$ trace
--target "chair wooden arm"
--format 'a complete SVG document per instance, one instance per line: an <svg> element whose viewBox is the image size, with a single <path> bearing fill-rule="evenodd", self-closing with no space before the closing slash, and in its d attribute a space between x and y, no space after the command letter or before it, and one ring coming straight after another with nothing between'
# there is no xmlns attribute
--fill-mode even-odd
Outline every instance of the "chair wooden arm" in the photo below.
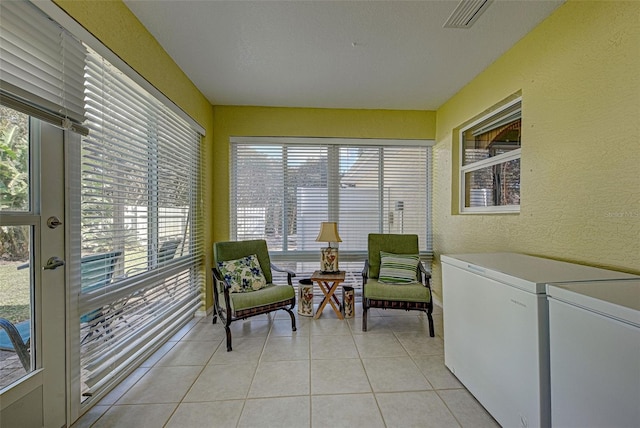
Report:
<svg viewBox="0 0 640 428"><path fill-rule="evenodd" d="M430 288L430 284L431 274L424 266L421 261L420 261L418 265L418 269L421 276L421 281L426 287Z"/></svg>
<svg viewBox="0 0 640 428"><path fill-rule="evenodd" d="M217 314L228 327L233 317L231 308L230 295L231 284L224 278L219 270L215 267L210 270L212 270L214 285L213 283L214 295L214 306ZM219 284L224 284L223 293L223 302L220 302L219 291ZM214 315L213 323L215 324L216 320ZM221 311L224 303L224 312Z"/></svg>
<svg viewBox="0 0 640 428"><path fill-rule="evenodd" d="M229 314L231 313L231 301L229 297L229 291L231 288L231 284L225 279L217 268L210 268L213 273L214 288L217 292L218 288L217 284L221 283L224 284L223 294L224 296L224 304L226 309L226 313ZM213 297L217 299L217 295Z"/></svg>
<svg viewBox="0 0 640 428"><path fill-rule="evenodd" d="M225 291L230 290L231 286L225 279L217 268L212 268L212 272L214 277L214 281L224 284L224 289ZM216 288L217 290L217 285Z"/></svg>
<svg viewBox="0 0 640 428"><path fill-rule="evenodd" d="M362 272L361 272L363 280L363 285L366 284L367 280L368 280L369 262L368 260L365 260L364 266Z"/></svg>
<svg viewBox="0 0 640 428"><path fill-rule="evenodd" d="M296 277L296 273L288 269L281 268L276 265L272 263L270 263L271 269L278 272L283 272L287 273L287 277L288 285L293 285L292 282L292 278Z"/></svg>

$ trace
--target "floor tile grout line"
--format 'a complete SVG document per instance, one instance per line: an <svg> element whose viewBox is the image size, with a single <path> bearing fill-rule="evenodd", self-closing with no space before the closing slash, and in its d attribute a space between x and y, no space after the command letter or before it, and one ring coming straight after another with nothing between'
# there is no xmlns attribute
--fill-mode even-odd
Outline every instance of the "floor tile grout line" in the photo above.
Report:
<svg viewBox="0 0 640 428"><path fill-rule="evenodd" d="M369 373L366 369L360 350L356 345L356 349L360 358L360 363L367 379L370 389L381 419L384 427L387 427L387 423L386 421L376 394L374 390L373 386L371 382L371 378ZM353 339L353 340L355 344L355 339ZM352 334L353 337L353 331Z"/></svg>
<svg viewBox="0 0 640 428"><path fill-rule="evenodd" d="M166 427L171 420L182 403L184 403L184 400L200 377L213 358L215 354L226 340L224 337L218 344L218 345L211 354L211 355L198 374L191 385L187 390L180 401L167 420L162 427ZM240 421L240 414L241 416L244 409L244 405L246 402L246 396L238 417L238 421L236 421L236 427ZM266 345L266 339L263 348L263 352ZM183 337L187 335L190 332L187 332ZM256 372L258 366L256 364ZM214 324L212 323L211 328ZM179 340L182 341L182 338ZM249 393L247 390L247 394ZM254 376L255 378L255 371Z"/></svg>
<svg viewBox="0 0 640 428"><path fill-rule="evenodd" d="M312 372L312 365L315 360L312 357L314 347L312 342L313 336L325 336L328 334L320 335L313 335L311 330L314 328L311 324L306 327L309 329L308 335L304 335L308 341L307 349L308 355L303 359L294 361L302 361L307 360L309 365L308 379L309 385L309 390L308 394L298 394L290 396L278 396L278 398L289 397L300 397L308 396L309 412L309 425L313 426L313 397L329 396L336 395L348 395L371 394L375 399L378 410L383 423L387 425L378 400L379 394L388 393L393 394L407 392L426 392L431 391L435 392L439 400L458 424L463 425L451 408L444 400L442 393L447 390L465 390L464 386L442 388L436 389L426 373L418 364L417 360L424 356L425 357L441 355L442 351L437 353L430 351L428 347L425 354L409 352L407 346L410 336L404 333L414 333L415 338L420 338L422 331L402 331L406 329L401 327L400 330L389 327L388 330L399 343L402 350L413 364L427 381L426 385L431 387L431 390L427 389L403 391L374 391L369 374L365 369L363 360L367 357L358 346L356 340L368 334L362 334L356 335L354 330L362 320L357 317L351 321L348 319L342 322L347 322L345 335L351 336L351 343L355 346L356 354L353 358L347 357L348 360L356 359L360 360L360 365L367 379L368 385L370 392L361 392L319 393L313 393L312 384L313 379ZM240 419L246 408L247 400L256 400L276 397L257 397L249 398L250 389L255 381L259 366L266 361L268 345L274 338L285 337L291 338L295 336L295 333L281 336L275 334L276 323L277 317L270 317L267 321L268 325L268 329L266 335L260 334L264 339L259 350L260 353L256 365L256 369L253 373L247 394L242 399L242 406L238 415L235 426L239 426ZM212 361L217 349L221 347L224 339L220 339L217 346L202 367L196 378L175 408L165 423L168 424L180 405L184 403L184 399L204 370ZM109 410L116 406L117 400L116 402L107 406L105 410L92 425L96 424ZM118 400L128 392L132 388L139 383L144 375L123 392ZM159 358L155 363L148 367L148 370L158 367L159 361L163 358ZM178 343L190 342L183 338L190 333L186 332ZM393 356L380 356L368 358L390 358ZM287 359L277 358L273 361L291 361ZM436 339L442 341L443 339L441 334L437 334ZM404 336L405 343L400 341L400 336ZM382 317L382 319L388 321L390 317ZM331 323L327 323L331 326L334 321L331 318ZM321 323L321 320L313 320L317 323ZM250 337L258 337L252 336L252 332L248 332ZM212 400L215 401L231 401L229 400ZM300 326L304 323L298 322L297 325ZM131 403L137 405L146 403ZM402 321L398 319L393 323ZM207 399L202 402L208 402ZM169 349L165 354L171 350Z"/></svg>
<svg viewBox="0 0 640 428"><path fill-rule="evenodd" d="M435 391L438 397L442 402L453 417L461 428L463 428L463 425L456 415L456 413L451 409L446 401L438 392L437 390Z"/></svg>
<svg viewBox="0 0 640 428"><path fill-rule="evenodd" d="M147 368L148 370L141 376L125 391L112 403L106 406L107 407L104 412L102 412L100 416L92 423L91 424L89 428L93 427L95 424L107 414L109 410L116 406L118 406L118 401L124 397L137 383L141 381L141 379L145 377L152 368L155 367L162 358L161 356L154 364ZM176 344L180 342L184 336L185 335L198 323L194 323L190 329L177 341L176 340ZM175 347L175 343L173 346L166 350L163 356L167 354L169 351ZM140 404L144 404L142 403L132 403L135 405ZM94 407L100 405L99 401ZM170 342L170 340L166 340L168 341L164 343L166 343ZM127 379L125 379L121 382L123 382ZM176 410L177 408L179 406L176 406ZM166 421L168 422L170 418ZM117 386L113 388L117 388ZM153 355L156 353L152 354ZM143 403L146 404L148 403Z"/></svg>
<svg viewBox="0 0 640 428"><path fill-rule="evenodd" d="M107 414L109 410L118 405L118 401L122 399L126 394L128 392L146 376L152 368L154 368L162 358L161 357L149 367L146 367L147 369L145 373L141 376L120 395L114 402L106 406L107 407L93 423L88 427L90 428L94 426L101 419ZM180 342L178 339L175 344L165 351L163 357L172 349L174 348L176 344ZM121 381L121 383L127 380L131 374ZM102 400L100 400L95 406L99 406ZM154 352L149 358L156 353ZM171 342L168 340L166 343ZM117 388L117 384L114 388ZM108 395L108 394L104 396L106 397ZM137 404L139 403L134 403Z"/></svg>
<svg viewBox="0 0 640 428"><path fill-rule="evenodd" d="M202 367L194 379L189 388L187 388L184 394L181 399L177 402L176 406L168 417L163 426L165 428L180 407L183 402L185 398L191 390L205 369L208 363L211 359L216 350L215 349L207 361ZM192 327L181 336L176 345L180 343L185 343L190 341L183 339L203 320L199 320L199 321L193 324ZM165 352L165 357L175 346L175 345ZM152 365L152 368L160 362L162 358L161 358ZM219 342L218 347L219 349L220 344Z"/></svg>
<svg viewBox="0 0 640 428"><path fill-rule="evenodd" d="M220 342L217 347L207 361L202 367L198 374L194 379L190 387L186 391L171 414L169 416L167 420L163 426L164 428L168 424L177 411L181 404L183 404L186 397L192 389L199 378L202 375L208 364L218 348L220 347Z"/></svg>
<svg viewBox="0 0 640 428"><path fill-rule="evenodd" d="M248 388L244 398L242 401L242 405L236 423L236 427L238 427L247 402L250 398L249 397L250 392L257 375L261 363L270 337L271 337L272 330L275 324L276 317L275 314L272 320L269 316L268 318L269 326L269 331L268 331L255 367L255 369Z"/></svg>

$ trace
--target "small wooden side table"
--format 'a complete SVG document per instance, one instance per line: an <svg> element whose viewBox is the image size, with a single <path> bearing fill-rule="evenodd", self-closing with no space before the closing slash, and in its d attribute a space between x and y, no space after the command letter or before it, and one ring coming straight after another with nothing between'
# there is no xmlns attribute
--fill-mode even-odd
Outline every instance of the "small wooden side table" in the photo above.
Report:
<svg viewBox="0 0 640 428"><path fill-rule="evenodd" d="M322 273L322 271L315 271L311 277L311 280L317 282L324 295L324 299L322 301L315 314L314 319L318 319L321 315L325 306L329 303L340 320L344 319L344 318L340 310L340 303L338 297L334 294L340 284L345 281L345 271L341 271L336 273Z"/></svg>

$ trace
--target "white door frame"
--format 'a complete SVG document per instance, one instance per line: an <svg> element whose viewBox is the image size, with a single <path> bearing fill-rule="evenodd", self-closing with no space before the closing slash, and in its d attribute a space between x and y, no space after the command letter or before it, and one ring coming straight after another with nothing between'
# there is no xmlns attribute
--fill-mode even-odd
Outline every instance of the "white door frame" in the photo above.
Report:
<svg viewBox="0 0 640 428"><path fill-rule="evenodd" d="M61 267L51 271L42 269L52 255L65 259L66 229L64 225L66 203L65 198L65 178L64 133L61 129L34 119L30 119L30 131L31 175L30 179L32 208L31 212L16 216L15 224L33 225L32 252L33 313L32 322L34 330L34 370L22 378L0 396L0 423L21 427L40 426L60 428L68 425L68 374L67 362L68 338L66 332L67 295L66 288L66 267ZM54 228L47 227L47 219L52 216L56 217L64 223ZM68 138L80 138L70 134ZM3 224L9 223L3 219Z"/></svg>
<svg viewBox="0 0 640 428"><path fill-rule="evenodd" d="M65 269L42 270L41 305L41 319L46 321L42 326L41 340L43 376L43 409L45 426L59 427L68 424L69 405L68 400L68 379L67 354L69 339L67 333L67 304L68 298L66 277L68 270L65 265ZM41 258L43 265L49 257L56 256L66 260L69 250L67 245L69 229L65 227L66 219L66 195L65 177L66 173L65 150L66 139L81 137L77 134L62 131L50 125L42 126L41 141L41 152L42 156L40 194L41 204ZM58 218L63 224L53 229L46 224L51 216ZM61 139L60 144L49 144L49 140L54 138Z"/></svg>

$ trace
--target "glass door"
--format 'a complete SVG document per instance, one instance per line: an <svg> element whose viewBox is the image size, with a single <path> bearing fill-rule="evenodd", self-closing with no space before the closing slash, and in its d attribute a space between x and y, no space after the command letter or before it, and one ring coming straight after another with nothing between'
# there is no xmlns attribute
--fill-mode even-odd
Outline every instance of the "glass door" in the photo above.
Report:
<svg viewBox="0 0 640 428"><path fill-rule="evenodd" d="M64 135L63 131L5 106L0 106L0 426L64 426L67 422L67 371L66 367L65 254Z"/></svg>

